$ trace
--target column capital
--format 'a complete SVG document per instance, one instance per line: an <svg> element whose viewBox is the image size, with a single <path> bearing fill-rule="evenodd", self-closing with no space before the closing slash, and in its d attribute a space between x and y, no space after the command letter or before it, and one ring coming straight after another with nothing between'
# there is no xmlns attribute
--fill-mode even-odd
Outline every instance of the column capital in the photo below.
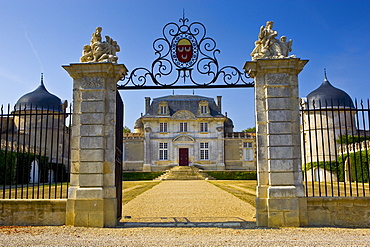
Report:
<svg viewBox="0 0 370 247"><path fill-rule="evenodd" d="M250 61L246 62L243 68L244 70L250 77L254 78L258 75L270 73L287 73L296 75L300 73L303 69L303 67L307 64L309 60L302 60L298 58L289 58L285 59L261 59L254 61Z"/></svg>
<svg viewBox="0 0 370 247"><path fill-rule="evenodd" d="M62 66L69 74L73 79L92 77L114 77L117 81L126 75L128 71L124 64L115 64L108 62L104 63L75 63L68 65L64 65Z"/></svg>

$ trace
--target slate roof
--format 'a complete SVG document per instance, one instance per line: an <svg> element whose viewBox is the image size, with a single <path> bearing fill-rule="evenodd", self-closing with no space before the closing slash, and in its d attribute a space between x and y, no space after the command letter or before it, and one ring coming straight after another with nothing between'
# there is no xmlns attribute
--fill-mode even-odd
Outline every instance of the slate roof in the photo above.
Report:
<svg viewBox="0 0 370 247"><path fill-rule="evenodd" d="M62 104L61 99L54 95L48 92L43 83L43 81L41 81L41 85L33 91L24 95L19 99L15 105L15 108L18 109L24 110L25 109L29 110L34 109L52 110L62 112Z"/></svg>
<svg viewBox="0 0 370 247"><path fill-rule="evenodd" d="M331 84L327 79L326 75L325 74L324 80L320 87L313 91L309 94L307 95L307 99L308 107L313 110L315 103L315 109L319 108L320 107L319 102L321 102L321 107L341 106L354 108L354 105L352 100L350 96L345 92L344 91L333 86Z"/></svg>
<svg viewBox="0 0 370 247"><path fill-rule="evenodd" d="M210 109L210 115L213 117L225 117L220 111L219 107L216 104L213 98L206 97L194 95L169 95L171 96L166 96L153 99L150 106L148 112L143 117L149 117L164 116L162 115L158 115L158 109L160 101L167 101L170 112L169 116L172 116L176 112L180 110L187 110L193 113L197 117L204 117L204 115L198 115L199 101L207 101Z"/></svg>

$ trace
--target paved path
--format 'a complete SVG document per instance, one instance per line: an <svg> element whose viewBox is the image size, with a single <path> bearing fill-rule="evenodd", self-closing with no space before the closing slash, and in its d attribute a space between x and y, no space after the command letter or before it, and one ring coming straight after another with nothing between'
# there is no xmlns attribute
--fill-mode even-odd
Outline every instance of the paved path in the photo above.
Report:
<svg viewBox="0 0 370 247"><path fill-rule="evenodd" d="M163 181L158 185L140 195L123 206L123 218L121 222L126 227L146 226L155 227L171 227L175 226L204 227L210 226L223 227L239 227L248 225L255 226L255 208L249 204L224 191L204 180L193 180L189 181Z"/></svg>

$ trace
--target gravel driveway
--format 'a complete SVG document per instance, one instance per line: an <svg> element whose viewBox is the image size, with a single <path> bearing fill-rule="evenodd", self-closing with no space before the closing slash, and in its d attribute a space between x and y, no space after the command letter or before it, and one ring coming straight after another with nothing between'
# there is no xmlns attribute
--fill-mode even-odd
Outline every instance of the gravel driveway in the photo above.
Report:
<svg viewBox="0 0 370 247"><path fill-rule="evenodd" d="M62 227L0 227L0 246L136 246L248 246L370 246L370 229L323 228L292 228L270 229L241 229L219 228L149 228L145 227L137 228L81 228L60 226Z"/></svg>

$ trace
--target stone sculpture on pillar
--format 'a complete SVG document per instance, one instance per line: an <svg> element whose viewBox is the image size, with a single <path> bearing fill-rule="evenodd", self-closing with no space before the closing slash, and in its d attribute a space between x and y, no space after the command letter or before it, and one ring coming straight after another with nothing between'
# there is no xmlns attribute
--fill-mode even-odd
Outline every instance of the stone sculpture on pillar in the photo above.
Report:
<svg viewBox="0 0 370 247"><path fill-rule="evenodd" d="M276 38L277 32L272 30L273 22L267 22L266 27L262 26L259 33L259 38L251 55L253 61L246 62L244 69L247 74L254 79L255 95L256 123L257 163L257 179L256 218L258 226L279 227L285 227L304 226L308 224L307 211L307 203L302 182L301 159L301 147L298 86L298 75L308 61L287 55L291 50L292 41L286 42L286 36L281 36L280 41Z"/></svg>
<svg viewBox="0 0 370 247"><path fill-rule="evenodd" d="M292 42L291 38L287 43L286 41L286 37L282 36L279 41L276 37L278 36L278 32L272 29L274 22L272 21L267 21L266 26L261 26L257 41L255 43L255 47L251 54L252 60L263 59L273 59L290 58L294 58L295 55L289 56L289 54L292 50Z"/></svg>
<svg viewBox="0 0 370 247"><path fill-rule="evenodd" d="M108 62L117 63L118 58L115 53L120 51L120 47L115 40L108 36L105 36L106 40L102 42L101 32L103 28L97 27L91 38L90 45L84 45L82 53L82 57L80 58L80 62L84 63L99 62Z"/></svg>
<svg viewBox="0 0 370 247"><path fill-rule="evenodd" d="M127 74L127 68L122 64L117 64L116 52L120 50L117 42L106 35L106 41L102 41L101 33L102 29L98 27L92 36L90 44L84 46L83 55L80 59L81 63L73 63L63 67L73 79L73 107L71 141L71 171L66 214L66 225L89 227L115 227L118 221L119 210L117 196L117 190L115 178L122 175L116 173L116 143L117 85L118 80Z"/></svg>

